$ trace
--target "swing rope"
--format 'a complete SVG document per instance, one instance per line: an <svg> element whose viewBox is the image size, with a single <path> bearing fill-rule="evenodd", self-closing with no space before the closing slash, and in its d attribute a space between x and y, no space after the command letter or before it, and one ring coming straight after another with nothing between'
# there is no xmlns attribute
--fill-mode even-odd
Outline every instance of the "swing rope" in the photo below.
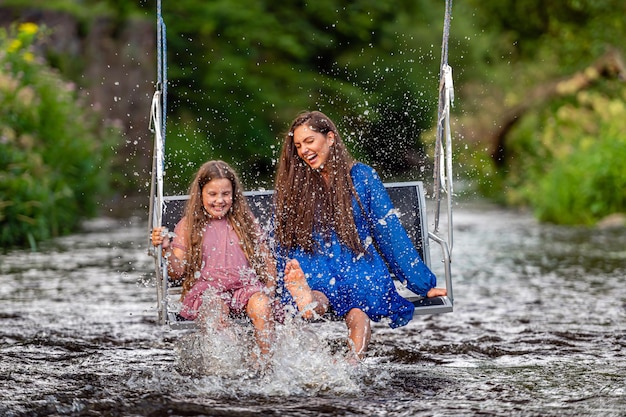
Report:
<svg viewBox="0 0 626 417"><path fill-rule="evenodd" d="M452 198L453 194L452 175L452 140L450 126L450 109L454 99L452 69L448 64L448 48L452 6L452 0L446 0L443 32L441 65L440 70L439 97L434 165L434 196L436 204L435 209L435 219L434 232L438 234L441 209L442 191L447 194L448 238L449 249L452 250L453 237L452 232Z"/></svg>
<svg viewBox="0 0 626 417"><path fill-rule="evenodd" d="M166 29L161 10L161 0L157 0L157 80L151 106L149 122L149 129L154 135L154 144L148 220L149 224L150 236L153 228L162 226L162 216L164 204L163 185L165 150L165 146L167 95L166 35ZM161 306L166 302L165 297L167 290L167 278L163 276L163 272L160 267L163 263L161 246L154 248L150 239L148 253L155 258L156 268L157 305ZM159 307L159 315L158 319L161 324L165 324L167 311Z"/></svg>
<svg viewBox="0 0 626 417"><path fill-rule="evenodd" d="M151 106L149 122L149 130L155 135L153 155L152 177L150 194L149 221L151 228L161 226L162 207L163 201L163 183L165 140L166 127L165 123L166 119L167 76L166 53L166 30L161 10L161 0L157 0L157 82Z"/></svg>

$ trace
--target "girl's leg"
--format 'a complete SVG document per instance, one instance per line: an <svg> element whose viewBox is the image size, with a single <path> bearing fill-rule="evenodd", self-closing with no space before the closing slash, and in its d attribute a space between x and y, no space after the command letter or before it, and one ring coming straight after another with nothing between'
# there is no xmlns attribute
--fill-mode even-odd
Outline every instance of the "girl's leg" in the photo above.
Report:
<svg viewBox="0 0 626 417"><path fill-rule="evenodd" d="M319 315L323 315L327 311L329 302L327 297L321 291L312 291L308 284L304 273L297 260L293 259L288 262L285 268L285 286L292 296L300 312L302 312L302 317L306 319L312 319L315 313Z"/></svg>
<svg viewBox="0 0 626 417"><path fill-rule="evenodd" d="M227 304L222 299L215 295L211 296L205 295L203 298L203 302L198 312L197 322L202 323L201 330L206 328L206 324L218 330L223 330L229 326L229 318L230 310Z"/></svg>
<svg viewBox="0 0 626 417"><path fill-rule="evenodd" d="M270 298L265 294L261 292L257 292L251 296L246 306L246 313L252 322L254 329L256 341L260 349L262 355L266 355L270 350L270 344L273 328L272 311Z"/></svg>
<svg viewBox="0 0 626 417"><path fill-rule="evenodd" d="M316 314L320 316L326 313L329 305L329 301L325 294L317 290L312 291L314 303L315 301L315 306L313 310Z"/></svg>
<svg viewBox="0 0 626 417"><path fill-rule="evenodd" d="M351 350L358 359L363 359L371 338L371 327L370 320L366 313L359 309L353 307L347 314L345 320L348 328L349 346Z"/></svg>

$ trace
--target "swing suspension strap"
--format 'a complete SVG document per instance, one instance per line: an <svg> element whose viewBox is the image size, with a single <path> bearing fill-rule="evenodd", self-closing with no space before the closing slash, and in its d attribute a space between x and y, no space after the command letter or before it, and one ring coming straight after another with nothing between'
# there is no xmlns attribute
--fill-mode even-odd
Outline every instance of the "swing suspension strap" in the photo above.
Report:
<svg viewBox="0 0 626 417"><path fill-rule="evenodd" d="M168 86L167 77L167 59L166 55L167 51L166 34L166 28L161 11L161 0L158 0L157 5L157 56L157 90L161 90L161 121L162 119L161 133L164 143L165 141L166 116L167 106L167 90Z"/></svg>
<svg viewBox="0 0 626 417"><path fill-rule="evenodd" d="M434 174L435 219L434 232L438 234L441 211L442 192L447 195L448 242L450 252L453 246L452 223L452 205L453 187L452 164L452 140L450 126L450 109L454 99L452 69L448 64L448 45L452 4L452 0L446 0L442 45L442 52L440 73L438 115L437 120L437 131L435 149Z"/></svg>
<svg viewBox="0 0 626 417"><path fill-rule="evenodd" d="M154 135L154 142L148 223L149 223L150 235L153 228L162 226L162 216L164 204L163 187L165 149L167 80L166 49L166 29L161 11L161 0L157 0L157 80L150 110L149 129ZM167 281L163 275L162 266L163 262L161 246L155 249L150 240L148 247L148 253L154 257L156 265L157 301L159 307L168 301L164 298L167 292ZM159 308L159 322L164 324L166 320L166 308Z"/></svg>
<svg viewBox="0 0 626 417"><path fill-rule="evenodd" d="M154 135L154 143L150 197L149 216L149 220L150 228L161 226L162 207L163 201L163 183L165 140L165 134L167 83L166 48L166 30L161 11L161 0L158 0L157 5L157 82L152 102L150 113L149 129Z"/></svg>

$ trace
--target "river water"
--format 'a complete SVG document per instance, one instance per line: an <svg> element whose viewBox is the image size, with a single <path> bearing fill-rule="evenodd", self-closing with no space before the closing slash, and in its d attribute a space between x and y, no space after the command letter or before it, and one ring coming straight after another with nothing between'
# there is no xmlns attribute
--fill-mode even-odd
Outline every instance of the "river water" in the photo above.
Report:
<svg viewBox="0 0 626 417"><path fill-rule="evenodd" d="M298 416L474 416L626 416L626 234L624 229L600 230L539 225L531 216L481 204L462 204L455 208L455 236L453 252L454 313L419 317L405 327L393 330L381 324L374 325L370 355L358 367L343 362L340 350L346 332L341 322L304 326L289 323L278 329L274 367L264 373L256 372L246 361L245 328L226 337L165 328L156 324L153 260L147 254L146 219L99 219L89 222L84 233L53 240L38 252L14 251L2 256L0 264L0 416L253 416L257 415Z"/></svg>

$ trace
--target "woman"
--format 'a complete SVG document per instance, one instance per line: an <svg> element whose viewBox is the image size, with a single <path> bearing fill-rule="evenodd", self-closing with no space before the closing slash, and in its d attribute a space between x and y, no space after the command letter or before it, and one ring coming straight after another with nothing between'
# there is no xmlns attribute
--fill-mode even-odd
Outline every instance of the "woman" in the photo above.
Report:
<svg viewBox="0 0 626 417"><path fill-rule="evenodd" d="M433 297L447 294L445 289L435 288L436 278L423 262L397 217L390 199L378 175L372 168L353 159L344 144L334 123L324 113L314 111L301 113L294 121L284 139L276 179L276 223L275 234L280 263L292 258L300 262L288 264L285 270L283 301L294 301L304 318L312 318L314 313L323 314L329 306L346 321L350 348L357 358L363 359L371 337L370 320L378 321L388 317L391 327L403 326L413 318L414 306L396 292L391 272L414 292L422 296Z"/></svg>

